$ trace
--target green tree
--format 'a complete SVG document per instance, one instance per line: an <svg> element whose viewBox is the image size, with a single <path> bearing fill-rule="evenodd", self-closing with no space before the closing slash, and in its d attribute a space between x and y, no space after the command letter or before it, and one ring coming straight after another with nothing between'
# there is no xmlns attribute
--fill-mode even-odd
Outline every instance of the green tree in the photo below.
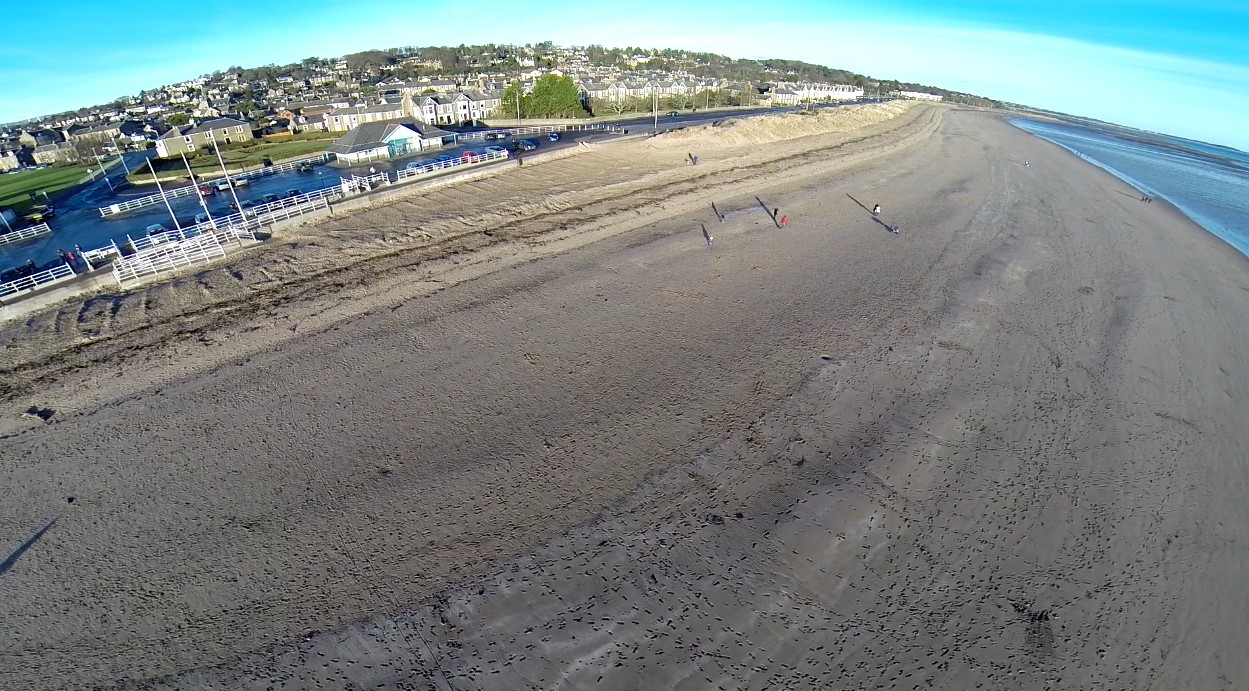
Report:
<svg viewBox="0 0 1249 691"><path fill-rule="evenodd" d="M582 117L587 114L581 101L580 90L571 78L547 73L537 80L531 92L526 113L532 117Z"/></svg>
<svg viewBox="0 0 1249 691"><path fill-rule="evenodd" d="M189 120L189 116L185 113L173 113L166 118L166 123L172 126L180 126L188 124Z"/></svg>
<svg viewBox="0 0 1249 691"><path fill-rule="evenodd" d="M505 118L518 116L518 114L524 114L528 106L529 96L521 94L521 88L518 81L513 81L505 90L501 96L501 100L499 110L499 116ZM520 107L518 108L517 101L518 97L520 100Z"/></svg>

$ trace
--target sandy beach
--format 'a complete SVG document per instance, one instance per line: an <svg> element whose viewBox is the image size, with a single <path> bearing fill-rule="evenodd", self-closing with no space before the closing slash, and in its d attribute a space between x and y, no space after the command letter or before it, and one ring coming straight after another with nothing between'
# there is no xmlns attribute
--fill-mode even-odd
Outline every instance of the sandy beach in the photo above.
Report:
<svg viewBox="0 0 1249 691"><path fill-rule="evenodd" d="M587 146L563 158L436 189L284 234L217 267L117 296L92 296L0 327L0 560L0 688L346 689L1244 688L1249 634L1249 428L1243 422L1249 391L1249 260L1163 204L1142 204L1124 183L987 112L898 104L696 128L647 139Z"/></svg>

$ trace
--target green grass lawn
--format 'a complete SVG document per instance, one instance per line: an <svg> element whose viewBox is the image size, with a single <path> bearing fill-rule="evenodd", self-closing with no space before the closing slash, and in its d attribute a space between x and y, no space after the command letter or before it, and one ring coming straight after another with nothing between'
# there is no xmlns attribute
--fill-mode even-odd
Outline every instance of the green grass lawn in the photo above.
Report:
<svg viewBox="0 0 1249 691"><path fill-rule="evenodd" d="M222 148L222 157L229 172L234 173L263 167L263 161L267 157L275 164L287 159L296 158L325 150L336 139L322 134L318 137L300 135L276 141L255 140ZM221 177L221 166L215 154L210 151L205 151L188 158L192 171L198 176ZM153 163L158 171L186 179L186 166L180 157L161 161L153 158ZM145 165L130 175L130 180L134 182L150 181L151 176Z"/></svg>
<svg viewBox="0 0 1249 691"><path fill-rule="evenodd" d="M30 199L29 192L44 192L50 196L76 185L87 173L87 166L78 165L65 167L53 167L37 170L30 170L0 175L0 207L10 207L20 215L29 210L32 205L45 203L41 194L36 202Z"/></svg>

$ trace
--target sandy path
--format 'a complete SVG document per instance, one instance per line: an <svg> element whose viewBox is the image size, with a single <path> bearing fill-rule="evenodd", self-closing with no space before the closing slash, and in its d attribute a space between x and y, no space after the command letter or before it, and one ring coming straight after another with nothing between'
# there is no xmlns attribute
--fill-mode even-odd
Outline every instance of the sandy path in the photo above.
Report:
<svg viewBox="0 0 1249 691"><path fill-rule="evenodd" d="M709 226L717 245L707 249L684 199L637 230L354 317L167 384L4 439L4 532L22 539L55 513L61 520L0 579L0 611L11 626L0 640L0 687L54 686L155 676L206 664L215 666L169 680L184 687L647 688L875 687L922 688L1229 688L1249 675L1239 644L1245 639L1246 435L1239 410L1249 391L1244 343L1249 275L1243 258L1164 208L1133 203L1115 180L985 115L953 112L940 132L876 165L819 168L776 181L764 200L790 215L791 228L778 232L753 199L758 180L714 188L727 219ZM883 232L847 193L902 227L900 237ZM524 554L448 590L441 586L509 555Z"/></svg>

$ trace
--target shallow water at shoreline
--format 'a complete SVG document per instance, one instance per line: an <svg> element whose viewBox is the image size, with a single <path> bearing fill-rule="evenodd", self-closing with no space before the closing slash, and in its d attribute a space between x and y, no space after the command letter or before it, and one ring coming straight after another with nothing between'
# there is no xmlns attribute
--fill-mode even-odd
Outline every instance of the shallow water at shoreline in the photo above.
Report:
<svg viewBox="0 0 1249 691"><path fill-rule="evenodd" d="M1249 249L1249 155L1235 150L1213 147L1175 138L1141 132L1132 138L1077 125L1012 118L1011 123L1023 130L1061 146L1102 168L1148 195L1171 203L1197 223L1247 256Z"/></svg>

